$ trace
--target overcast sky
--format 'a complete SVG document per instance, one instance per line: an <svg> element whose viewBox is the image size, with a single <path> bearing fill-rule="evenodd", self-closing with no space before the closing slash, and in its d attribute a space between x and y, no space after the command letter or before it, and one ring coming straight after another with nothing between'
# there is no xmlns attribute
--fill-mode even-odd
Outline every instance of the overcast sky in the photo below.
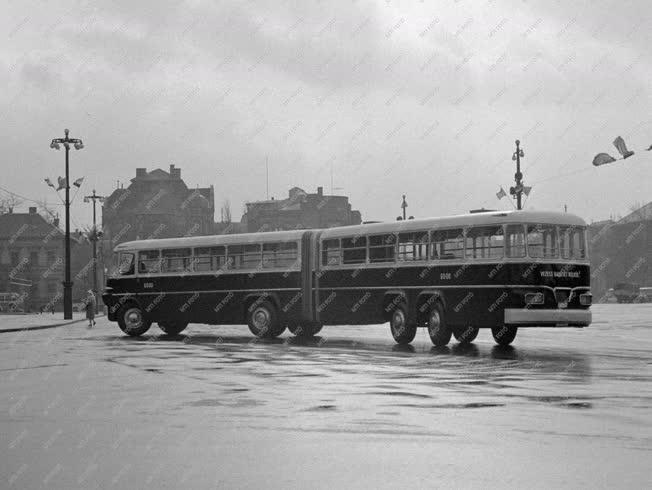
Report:
<svg viewBox="0 0 652 490"><path fill-rule="evenodd" d="M408 213L420 217L466 212L471 208L511 209L510 199L497 200L495 192L512 184L514 139L523 141L525 184L533 186L527 209L568 209L590 221L626 213L633 203L652 201L652 152L643 152L625 161L594 169L590 162L601 150L617 155L611 141L620 134L634 151L652 145L652 29L652 1L592 0L571 2L543 0L348 1L300 0L198 2L132 1L108 2L4 2L1 24L0 71L3 142L1 186L28 197L58 199L42 178L63 175L64 155L49 148L50 140L70 128L72 137L82 137L87 148L71 155L71 179L86 175L82 194L95 188L104 195L135 176L135 167L164 168L176 164L189 187L215 185L216 205L228 198L238 219L244 202L265 198L265 159L269 160L271 195L281 199L293 185L313 193L318 185L330 192L332 167L335 193L348 195L365 220L392 220L400 213L401 195L407 193ZM79 197L72 216L75 224L89 223L92 210Z"/></svg>

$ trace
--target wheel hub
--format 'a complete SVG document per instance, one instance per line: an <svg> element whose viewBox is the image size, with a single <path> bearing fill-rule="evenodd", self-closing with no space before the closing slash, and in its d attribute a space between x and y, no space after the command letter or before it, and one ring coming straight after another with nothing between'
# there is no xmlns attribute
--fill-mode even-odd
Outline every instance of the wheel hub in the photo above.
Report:
<svg viewBox="0 0 652 490"><path fill-rule="evenodd" d="M440 318L439 311L435 310L431 312L429 319L429 325L428 325L431 330L435 330L439 328L441 323Z"/></svg>
<svg viewBox="0 0 652 490"><path fill-rule="evenodd" d="M134 310L129 310L125 316L126 323L129 328L137 328L141 326L142 320L141 316L139 312Z"/></svg>
<svg viewBox="0 0 652 490"><path fill-rule="evenodd" d="M253 321L254 325L257 329L261 330L268 327L270 322L270 318L268 312L263 309L257 309L254 313L253 317Z"/></svg>
<svg viewBox="0 0 652 490"><path fill-rule="evenodd" d="M393 312L392 321L392 327L395 331L399 331L404 328L405 324L405 316L402 310L397 310Z"/></svg>

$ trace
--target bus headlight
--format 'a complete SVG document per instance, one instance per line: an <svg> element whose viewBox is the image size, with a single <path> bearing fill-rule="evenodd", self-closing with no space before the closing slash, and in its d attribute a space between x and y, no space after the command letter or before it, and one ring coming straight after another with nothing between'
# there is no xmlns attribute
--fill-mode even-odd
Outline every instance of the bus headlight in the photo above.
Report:
<svg viewBox="0 0 652 490"><path fill-rule="evenodd" d="M590 293L582 293L584 294L580 294L579 301L580 299L580 304L583 306L591 306L592 302L592 294Z"/></svg>
<svg viewBox="0 0 652 490"><path fill-rule="evenodd" d="M525 294L525 301L526 305L539 305L544 304L544 295L541 291L536 293L529 293Z"/></svg>

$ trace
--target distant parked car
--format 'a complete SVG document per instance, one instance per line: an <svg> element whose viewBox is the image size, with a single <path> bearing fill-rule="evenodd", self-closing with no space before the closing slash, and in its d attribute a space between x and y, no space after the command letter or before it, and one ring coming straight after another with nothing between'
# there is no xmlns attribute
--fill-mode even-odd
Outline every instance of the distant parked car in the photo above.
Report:
<svg viewBox="0 0 652 490"><path fill-rule="evenodd" d="M638 284L630 283L626 283L616 283L614 286L614 293L619 303L630 303L634 302L639 295L640 291L640 288Z"/></svg>

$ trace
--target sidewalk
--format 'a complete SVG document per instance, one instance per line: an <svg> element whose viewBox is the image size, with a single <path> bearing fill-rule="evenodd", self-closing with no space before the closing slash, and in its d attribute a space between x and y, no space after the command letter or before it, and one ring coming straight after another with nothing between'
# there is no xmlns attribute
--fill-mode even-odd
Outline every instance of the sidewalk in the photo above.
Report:
<svg viewBox="0 0 652 490"><path fill-rule="evenodd" d="M35 330L52 328L77 323L85 320L85 313L81 312L74 312L72 320L63 320L63 312L55 312L54 316L52 313L36 314L0 314L0 333L21 331L24 330Z"/></svg>

